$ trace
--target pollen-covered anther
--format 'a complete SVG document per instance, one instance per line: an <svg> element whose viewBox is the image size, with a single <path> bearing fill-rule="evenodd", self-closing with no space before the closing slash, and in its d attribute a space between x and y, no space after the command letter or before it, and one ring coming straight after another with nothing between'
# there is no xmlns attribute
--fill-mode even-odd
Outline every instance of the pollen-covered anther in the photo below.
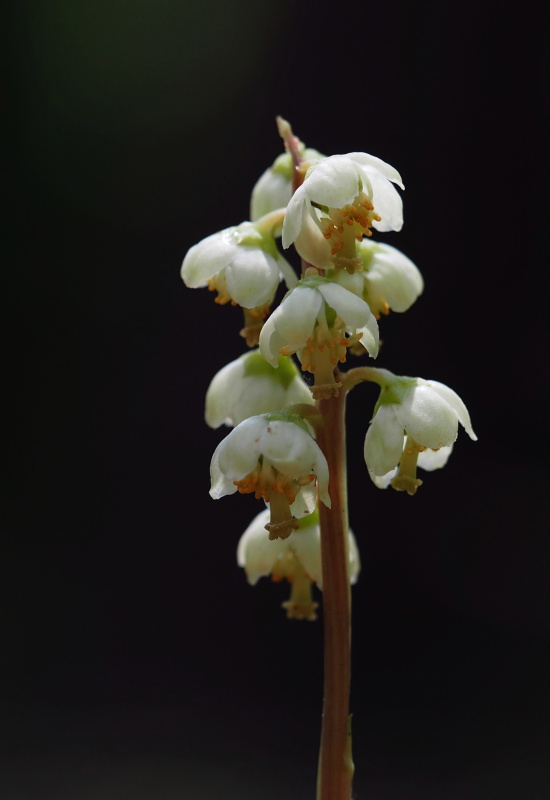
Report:
<svg viewBox="0 0 550 800"><path fill-rule="evenodd" d="M231 297L228 291L223 271L210 278L207 282L208 284L208 290L212 292L217 290L218 294L214 299L215 302L221 305L229 303L234 306L238 304L234 301Z"/></svg>
<svg viewBox="0 0 550 800"><path fill-rule="evenodd" d="M388 315L390 312L390 306L386 300L380 295L373 292L368 292L367 301L375 318L380 319L381 315Z"/></svg>
<svg viewBox="0 0 550 800"><path fill-rule="evenodd" d="M343 250L349 254L349 246L350 236L352 240L362 241L363 237L372 235L370 229L375 221L381 221L381 217L374 211L374 207L365 193L361 192L352 203L338 209L329 209L329 216L321 217L319 221L324 238L330 240L332 261L334 260L336 269L346 269L352 274L357 267L349 268L352 264L341 263L335 257Z"/></svg>

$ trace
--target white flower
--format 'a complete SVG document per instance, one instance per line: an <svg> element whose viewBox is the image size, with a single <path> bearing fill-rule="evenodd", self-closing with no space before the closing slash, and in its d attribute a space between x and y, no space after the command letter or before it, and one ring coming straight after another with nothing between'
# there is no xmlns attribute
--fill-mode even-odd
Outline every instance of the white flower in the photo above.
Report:
<svg viewBox="0 0 550 800"><path fill-rule="evenodd" d="M380 486L387 485L388 475L399 463L399 471L391 480L392 487L414 494L422 482L416 479L416 463L428 470L443 466L457 437L458 423L461 423L472 440L477 439L472 427L467 409L460 397L447 386L437 381L400 377L387 373L387 382L383 385L377 408L365 439L364 452L365 460L373 481ZM418 456L428 449L443 452L435 457L426 454L421 461Z"/></svg>
<svg viewBox="0 0 550 800"><path fill-rule="evenodd" d="M233 427L249 417L267 412L275 412L294 404L313 404L311 393L291 358L280 356L277 368L272 367L256 349L227 364L213 378L207 391L205 415L207 424L212 428L216 428L223 424Z"/></svg>
<svg viewBox="0 0 550 800"><path fill-rule="evenodd" d="M286 207L292 196L292 180L294 170L292 156L285 152L280 155L275 161L260 177L253 188L250 208L251 220L256 220L276 209ZM319 152L313 149L300 147L300 156L305 164L310 164L324 158Z"/></svg>
<svg viewBox="0 0 550 800"><path fill-rule="evenodd" d="M265 359L275 368L280 355L298 354L303 369L315 374L315 387L335 387L333 372L338 362L346 360L346 348L358 342L375 358L378 351L378 325L367 304L351 292L325 278L311 276L303 279L286 295L281 304L266 322L260 334L260 350ZM328 396L334 392L327 388ZM314 391L314 396L326 396L321 393L316 395ZM351 334L347 339L345 333Z"/></svg>
<svg viewBox="0 0 550 800"><path fill-rule="evenodd" d="M269 510L263 510L250 524L239 541L237 552L237 564L244 568L250 585L254 585L261 577L271 575L274 581L287 579L292 585L290 601L283 604L290 618L315 619L315 610L318 604L312 602L311 587L314 582L322 590L322 573L320 531L317 512L299 520L299 526L288 539L269 540L265 532L265 526L269 519ZM360 558L354 535L350 529L348 543L350 584L354 584L357 580L360 569Z"/></svg>
<svg viewBox="0 0 550 800"><path fill-rule="evenodd" d="M308 431L306 425L298 415L281 413L277 414L272 413L248 418L235 427L217 447L211 460L211 496L215 499L237 492L244 493L255 493L256 499L263 498L270 504L271 522L268 529L272 538L286 538L298 524L295 518L311 513L316 504L315 489L317 485L319 499L330 508L330 498L328 492L328 465L324 455Z"/></svg>
<svg viewBox="0 0 550 800"><path fill-rule="evenodd" d="M396 183L404 189L399 173L384 161L365 153L351 153L346 155L335 155L315 163L309 168L302 186L297 189L288 204L283 227L283 248L287 248L294 242L301 257L320 269L345 268L352 272L356 261L355 242L371 234L371 226L380 231L400 230L403 223L402 200L392 184Z"/></svg>
<svg viewBox="0 0 550 800"><path fill-rule="evenodd" d="M245 222L237 226L226 229L212 235L190 248L184 259L181 270L181 277L188 288L197 288L206 286L218 292L217 303L224 304L230 301L247 309L267 307L271 304L280 281L283 276L290 287L296 283L296 277L293 269L277 250L273 237L260 232L255 225L249 222Z"/></svg>
<svg viewBox="0 0 550 800"><path fill-rule="evenodd" d="M362 262L363 269L350 274L344 270L338 270L328 275L331 279L361 297L367 302L373 313L378 319L381 314L389 313L390 309L397 312L404 312L414 303L423 290L424 285L421 273L413 262L398 249L389 245L364 239L357 247L357 254Z"/></svg>

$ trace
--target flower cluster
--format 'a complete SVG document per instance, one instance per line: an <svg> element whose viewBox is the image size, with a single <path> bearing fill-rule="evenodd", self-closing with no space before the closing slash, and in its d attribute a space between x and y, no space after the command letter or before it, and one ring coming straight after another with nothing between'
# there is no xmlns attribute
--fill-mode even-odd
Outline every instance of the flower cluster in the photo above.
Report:
<svg viewBox="0 0 550 800"><path fill-rule="evenodd" d="M327 455L315 439L326 422L327 404L363 380L375 381L382 388L365 438L364 455L369 474L376 486L414 494L422 482L415 476L418 466L428 471L442 467L449 457L461 423L472 440L476 439L465 404L452 389L437 381L394 375L386 370L366 367L340 372L349 354L377 357L379 349L378 320L390 311L405 312L421 296L424 286L422 275L413 261L395 247L372 239L372 232L399 231L403 225L402 178L394 167L374 156L358 152L327 157L299 142L283 119L277 122L287 150L261 176L252 190L250 220L215 233L190 248L181 266L181 277L189 288L207 287L217 293L216 303L242 306L244 316L243 338L254 349L227 364L213 377L206 395L205 422L214 429L224 425L233 428L213 452L210 495L215 499L234 493L252 493L267 505L246 530L238 545L238 564L245 568L250 584L270 573L274 580L287 579L292 585L291 599L285 606L289 617L314 619L316 605L310 596L313 582L322 587L319 504L331 508ZM350 531L348 542L350 583L355 581L360 567L356 542ZM293 244L302 262L299 276L280 251L278 238L284 251ZM278 307L271 311L282 280L288 289Z"/></svg>

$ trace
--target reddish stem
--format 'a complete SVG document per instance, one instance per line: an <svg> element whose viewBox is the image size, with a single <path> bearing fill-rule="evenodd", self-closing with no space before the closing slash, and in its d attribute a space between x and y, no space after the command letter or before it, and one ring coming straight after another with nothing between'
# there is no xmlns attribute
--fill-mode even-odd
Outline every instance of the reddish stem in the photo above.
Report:
<svg viewBox="0 0 550 800"><path fill-rule="evenodd" d="M350 800L353 771L349 707L350 682L351 600L349 571L345 444L345 390L341 390L339 396L317 401L317 406L324 418L317 435L317 441L325 455L329 466L331 510L320 504L323 589L324 645L324 689L323 716L319 763L317 800Z"/></svg>

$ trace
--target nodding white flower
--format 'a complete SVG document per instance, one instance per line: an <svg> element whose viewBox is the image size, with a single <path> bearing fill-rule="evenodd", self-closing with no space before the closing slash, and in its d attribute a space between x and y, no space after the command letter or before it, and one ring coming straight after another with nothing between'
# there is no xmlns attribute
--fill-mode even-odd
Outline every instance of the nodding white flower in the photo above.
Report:
<svg viewBox="0 0 550 800"><path fill-rule="evenodd" d="M274 298L280 280L283 276L289 287L295 285L297 279L293 269L278 251L273 236L259 230L260 220L257 225L248 222L217 232L190 248L184 259L181 270L181 277L188 288L198 288L208 286L210 290L219 292L215 302L222 304L230 302L257 311L257 316L264 317Z"/></svg>
<svg viewBox="0 0 550 800"><path fill-rule="evenodd" d="M254 493L257 499L262 498L269 503L271 521L267 527L270 538L286 538L298 524L296 518L312 512L316 504L316 487L320 500L330 508L328 489L329 474L326 458L310 434L306 424L300 416L282 412L265 414L248 418L235 427L217 447L211 461L211 484L210 495L215 499L237 492L244 493Z"/></svg>
<svg viewBox="0 0 550 800"><path fill-rule="evenodd" d="M252 191L250 209L251 220L257 220L263 216L277 209L286 207L292 196L293 192L292 184L294 169L291 153L285 152L278 156L274 163L259 178ZM306 148L303 145L299 148L304 167L324 158L324 156L314 149Z"/></svg>
<svg viewBox="0 0 550 800"><path fill-rule="evenodd" d="M339 270L328 273L331 279L364 299L368 304L375 317L379 318L381 314L386 314L390 311L401 312L408 310L422 292L424 287L422 275L414 263L398 249L389 245L369 240L363 240L357 247L357 254L362 263L362 270L350 274L345 270Z"/></svg>
<svg viewBox="0 0 550 800"><path fill-rule="evenodd" d="M312 601L312 584L315 583L322 590L322 569L319 518L317 511L310 515L299 520L298 527L288 539L269 540L265 532L265 526L269 519L269 510L264 510L252 521L240 539L237 551L237 564L244 568L249 582L252 586L262 577L270 575L275 582L285 579L291 583L291 599L283 604L289 618L314 620L316 616L315 611L318 605ZM348 543L350 584L354 584L357 580L360 569L360 558L354 535L350 529Z"/></svg>
<svg viewBox="0 0 550 800"><path fill-rule="evenodd" d="M213 378L207 391L205 415L207 424L214 429L222 425L235 426L247 418L262 413L280 411L286 407L297 404L312 404L313 400L310 390L301 377L298 369L291 358L280 356L277 368L272 367L256 348L226 365Z"/></svg>
<svg viewBox="0 0 550 800"><path fill-rule="evenodd" d="M366 302L347 290L325 278L312 275L299 281L294 289L290 291L264 325L260 335L260 350L265 359L273 366L277 365L279 356L297 353L303 369L311 372L315 375L314 397L327 397L338 393L339 384L334 382L334 369L337 363L346 361L346 348L359 342L374 358L378 351L378 325Z"/></svg>
<svg viewBox="0 0 550 800"><path fill-rule="evenodd" d="M365 438L364 453L366 463L372 479L381 488L390 482L394 489L413 495L422 482L415 477L417 465L429 470L443 466L457 437L458 423L462 425L472 440L477 440L465 404L453 390L437 381L395 376L385 370L381 393L372 421ZM399 470L393 477L388 475L398 466ZM427 450L438 451L433 455L428 454Z"/></svg>
<svg viewBox="0 0 550 800"><path fill-rule="evenodd" d="M371 226L380 231L399 231L403 223L402 201L393 184L404 188L399 173L391 166L380 159L365 153L351 153L346 155L335 155L315 163L308 169L304 182L295 192L288 204L283 226L282 242L285 249L294 242L299 255L311 264L321 269L344 268L350 271L361 268L354 245L365 236L371 236Z"/></svg>

